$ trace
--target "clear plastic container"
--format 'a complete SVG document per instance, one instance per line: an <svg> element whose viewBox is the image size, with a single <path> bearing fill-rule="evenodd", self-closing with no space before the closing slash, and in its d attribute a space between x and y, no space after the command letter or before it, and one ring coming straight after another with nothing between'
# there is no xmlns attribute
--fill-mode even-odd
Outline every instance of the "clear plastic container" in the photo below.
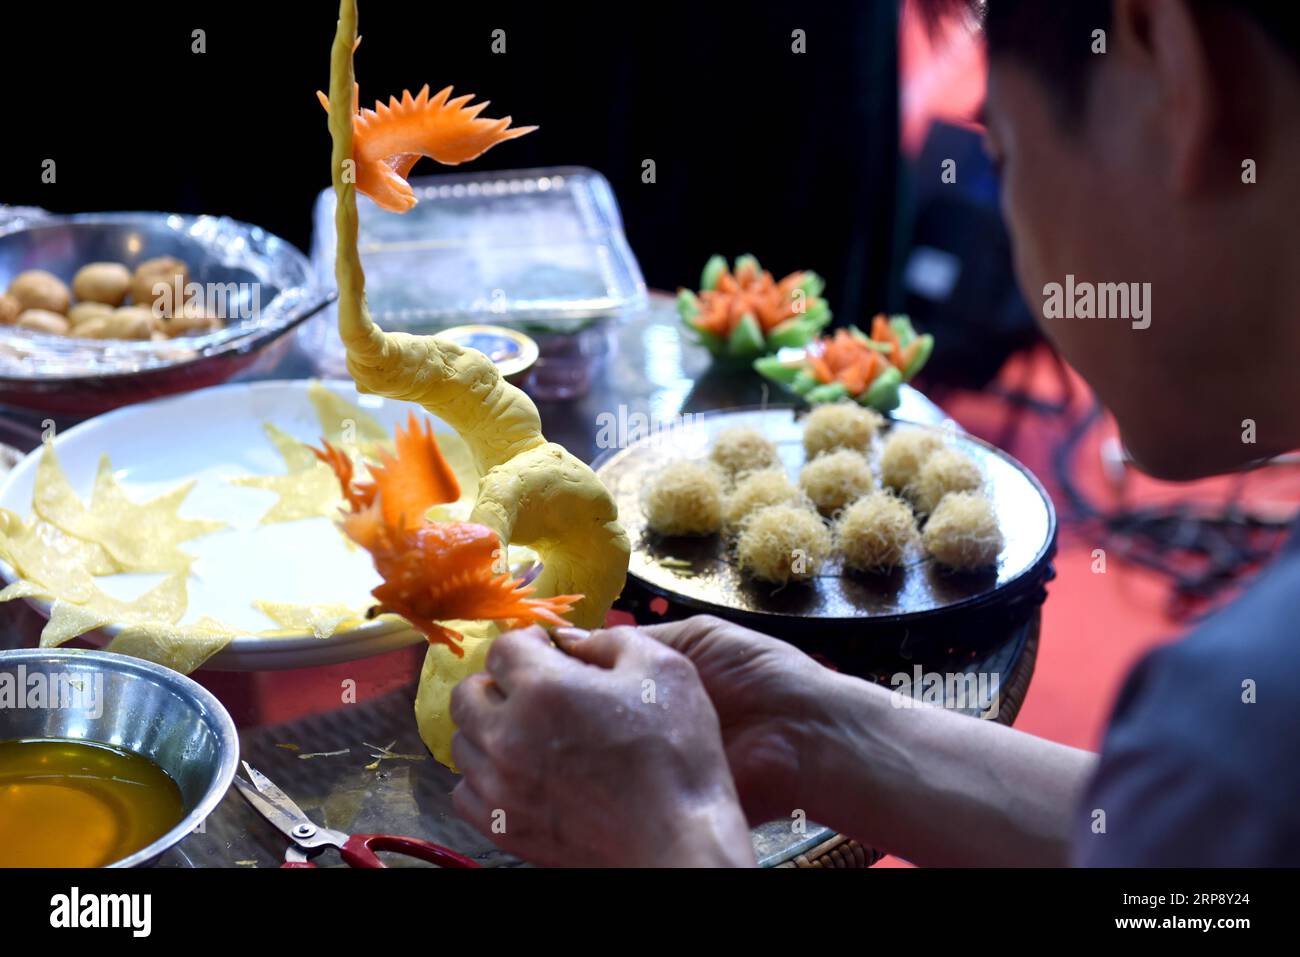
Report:
<svg viewBox="0 0 1300 957"><path fill-rule="evenodd" d="M386 213L364 197L358 198L359 248L366 273L367 300L374 319L386 330L423 334L466 323L500 324L519 329L538 340L542 354L533 380L548 399L582 395L604 320L645 305L647 288L623 232L621 216L609 183L596 171L575 166L528 170L442 175L412 179L419 205L405 215ZM300 341L324 374L344 374L343 349L336 332L336 311L332 306L303 328ZM324 190L315 203L312 264L321 280L333 285L335 239L333 190Z"/></svg>

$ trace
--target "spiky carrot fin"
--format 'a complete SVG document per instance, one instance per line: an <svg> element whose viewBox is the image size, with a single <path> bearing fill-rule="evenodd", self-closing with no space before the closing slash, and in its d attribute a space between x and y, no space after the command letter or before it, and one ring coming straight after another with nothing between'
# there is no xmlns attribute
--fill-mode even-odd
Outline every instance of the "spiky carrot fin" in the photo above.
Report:
<svg viewBox="0 0 1300 957"><path fill-rule="evenodd" d="M531 614L531 621L525 622L531 624L543 621L555 626L568 627L571 623L562 616L570 611L575 603L583 598L583 595L564 595L547 598L530 598L524 600Z"/></svg>
<svg viewBox="0 0 1300 957"><path fill-rule="evenodd" d="M462 645L463 635L435 621L407 615L407 620L415 629L425 636L429 644L445 644L456 657L463 657L464 653Z"/></svg>
<svg viewBox="0 0 1300 957"><path fill-rule="evenodd" d="M376 490L373 482L353 483L354 468L351 458L345 453L322 438L323 450L308 446L318 459L331 467L339 480L343 494L354 512L359 512L366 508L373 502Z"/></svg>
<svg viewBox="0 0 1300 957"><path fill-rule="evenodd" d="M498 119L480 118L478 114L488 105L488 101L471 106L472 94L450 99L450 85L431 98L427 83L415 98L405 89L400 100L392 96L387 104L377 99L374 109L360 109L359 85L354 82L350 114L352 127L351 156L355 163L355 188L388 212L407 212L418 203L406 179L415 163L423 155L447 165L456 165L474 159L498 143L530 133L537 127L510 128L511 117ZM341 48L333 51L331 83L338 69ZM316 96L329 114L330 97L318 90ZM361 39L357 37L350 52L354 55ZM352 58L348 56L349 75Z"/></svg>
<svg viewBox="0 0 1300 957"><path fill-rule="evenodd" d="M460 496L460 486L455 474L442 455L428 419L422 426L411 412L405 431L399 426L395 432L396 458L383 450L379 454L381 464L371 468L385 523L391 527L415 528L419 526L431 506L456 501Z"/></svg>
<svg viewBox="0 0 1300 957"><path fill-rule="evenodd" d="M511 118L491 119L478 117L488 101L471 106L472 93L451 99L452 87L448 86L431 97L426 84L415 97L405 90L401 99L392 96L387 104L377 100L374 109L362 109L354 124L354 154L358 160L368 162L404 154L420 154L447 165L456 165L476 158L494 145L532 132L536 127L510 128Z"/></svg>

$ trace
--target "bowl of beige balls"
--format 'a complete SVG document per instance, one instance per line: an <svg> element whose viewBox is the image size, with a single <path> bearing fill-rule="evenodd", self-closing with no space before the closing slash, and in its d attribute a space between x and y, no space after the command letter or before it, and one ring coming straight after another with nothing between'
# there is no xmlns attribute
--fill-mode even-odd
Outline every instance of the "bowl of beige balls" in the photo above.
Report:
<svg viewBox="0 0 1300 957"><path fill-rule="evenodd" d="M208 313L202 301L187 302L182 295L179 303L169 290L184 289L190 282L188 264L174 256L161 256L139 262L133 269L121 262L92 262L78 268L69 284L45 269L29 269L14 276L0 296L0 325L77 339L154 341L218 331L224 327L225 317Z"/></svg>
<svg viewBox="0 0 1300 957"><path fill-rule="evenodd" d="M252 362L259 352L323 307L332 296L316 282L305 256L288 243L258 228L226 218L158 213L95 213L64 215L0 206L0 402L52 411L91 413L131 402L222 382Z"/></svg>

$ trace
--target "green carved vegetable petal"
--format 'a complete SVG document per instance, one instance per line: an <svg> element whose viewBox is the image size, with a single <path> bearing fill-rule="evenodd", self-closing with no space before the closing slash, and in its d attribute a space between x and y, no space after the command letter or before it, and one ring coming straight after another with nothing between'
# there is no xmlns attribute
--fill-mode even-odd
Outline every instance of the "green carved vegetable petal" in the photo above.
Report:
<svg viewBox="0 0 1300 957"><path fill-rule="evenodd" d="M888 412L898 407L900 400L899 391L903 380L902 375L897 368L890 367L879 374L865 392L857 397L859 402L882 412Z"/></svg>
<svg viewBox="0 0 1300 957"><path fill-rule="evenodd" d="M701 280L701 290L715 290L719 276L727 269L727 262L720 254L714 254L707 262L703 270Z"/></svg>
<svg viewBox="0 0 1300 957"><path fill-rule="evenodd" d="M848 395L848 389L840 382L834 382L819 385L804 396L809 403L822 403L838 401Z"/></svg>
<svg viewBox="0 0 1300 957"><path fill-rule="evenodd" d="M932 354L935 340L931 334L925 334L919 337L919 343L916 353L903 372L903 381L910 382L926 363Z"/></svg>
<svg viewBox="0 0 1300 957"><path fill-rule="evenodd" d="M755 317L749 313L745 313L732 331L727 342L727 350L730 355L738 357L743 357L763 353L766 349L765 342L762 331Z"/></svg>
<svg viewBox="0 0 1300 957"><path fill-rule="evenodd" d="M689 290L682 288L678 294L676 304L679 315L684 322L691 323L699 313L700 307L699 301L695 294Z"/></svg>
<svg viewBox="0 0 1300 957"><path fill-rule="evenodd" d="M782 361L775 355L768 355L755 360L754 369L766 378L783 386L790 387L801 372L806 371L804 365L800 362L787 363Z"/></svg>

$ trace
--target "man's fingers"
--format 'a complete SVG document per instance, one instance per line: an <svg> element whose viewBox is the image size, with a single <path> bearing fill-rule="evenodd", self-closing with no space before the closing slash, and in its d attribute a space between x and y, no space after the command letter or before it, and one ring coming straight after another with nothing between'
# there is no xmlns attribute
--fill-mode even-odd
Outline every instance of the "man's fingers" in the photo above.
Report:
<svg viewBox="0 0 1300 957"><path fill-rule="evenodd" d="M628 626L620 626L615 628L603 629L582 634L580 629L557 629L554 636L562 649L575 659L610 670L615 667L621 655L639 640L636 629Z"/></svg>
<svg viewBox="0 0 1300 957"><path fill-rule="evenodd" d="M529 628L505 632L493 641L486 656L486 671L497 683L504 694L509 695L519 674L535 674L563 656L551 646L549 637L544 630L536 625Z"/></svg>
<svg viewBox="0 0 1300 957"><path fill-rule="evenodd" d="M497 766L481 747L462 733L458 733L453 736L451 746L452 760L462 776L462 780L473 792L487 803L494 801L499 803L501 795L505 793Z"/></svg>
<svg viewBox="0 0 1300 957"><path fill-rule="evenodd" d="M449 710L451 718L463 735L473 740L481 740L484 729L495 709L504 702L504 698L491 677L485 673L481 672L465 676L452 691Z"/></svg>
<svg viewBox="0 0 1300 957"><path fill-rule="evenodd" d="M642 630L656 640L690 657L693 651L718 625L715 619L705 616L694 616L687 619L644 626Z"/></svg>
<svg viewBox="0 0 1300 957"><path fill-rule="evenodd" d="M459 772L466 778L476 778L481 776L491 765L490 761L485 753L468 737L458 730L452 737L451 748L452 760Z"/></svg>
<svg viewBox="0 0 1300 957"><path fill-rule="evenodd" d="M481 834L492 840L492 824L494 810L489 803L477 790L468 778L463 778L452 791L451 798L454 810Z"/></svg>
<svg viewBox="0 0 1300 957"><path fill-rule="evenodd" d="M590 630L569 626L563 626L552 629L552 636L558 646L564 651L572 643L584 640L592 635Z"/></svg>
<svg viewBox="0 0 1300 957"><path fill-rule="evenodd" d="M726 660L744 660L765 650L777 648L793 651L792 647L772 637L709 615L698 615L687 619L644 626L641 630L653 638L685 655L698 663L705 657L719 656Z"/></svg>

